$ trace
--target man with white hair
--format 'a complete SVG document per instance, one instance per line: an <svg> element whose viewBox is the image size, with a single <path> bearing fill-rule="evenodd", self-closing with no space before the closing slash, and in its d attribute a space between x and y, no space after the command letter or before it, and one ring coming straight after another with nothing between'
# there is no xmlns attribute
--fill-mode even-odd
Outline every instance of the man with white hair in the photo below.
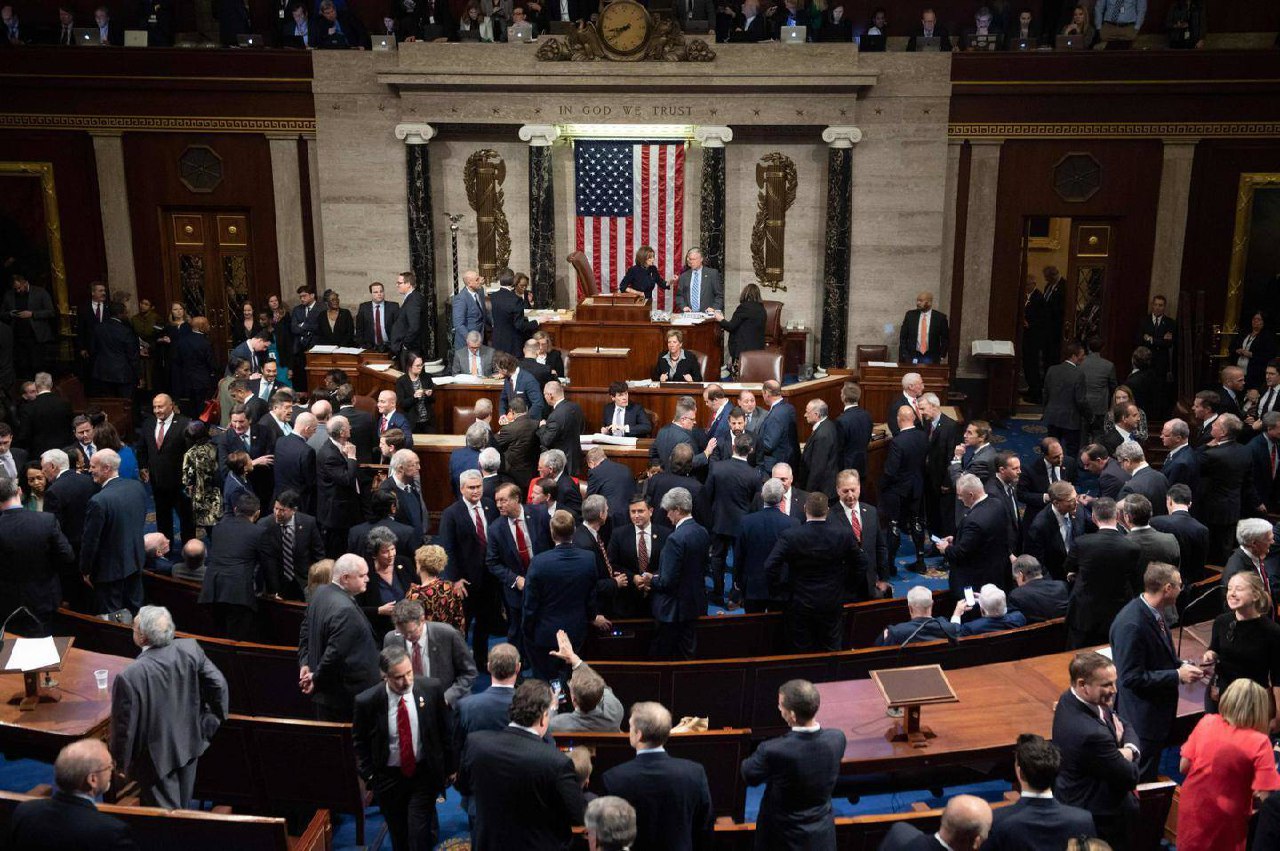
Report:
<svg viewBox="0 0 1280 851"><path fill-rule="evenodd" d="M50 372L37 372L34 377L35 396L19 409L21 414L16 443L28 450L31 456L37 456L48 450L68 445L73 426L73 411L69 402L53 391L53 381Z"/></svg>
<svg viewBox="0 0 1280 851"><path fill-rule="evenodd" d="M119 478L120 457L114 450L100 448L90 460L90 474L100 489L89 501L86 509L80 558L80 570L93 595L93 611L105 618L128 624L143 602L141 573L145 560L144 531L147 502L146 491L140 481Z"/></svg>
<svg viewBox="0 0 1280 851"><path fill-rule="evenodd" d="M910 619L906 622L890 625L876 641L877 646L896 646L914 642L922 642L957 636L958 627L950 621L933 615L933 593L926 587L917 585L910 588L906 596Z"/></svg>
<svg viewBox="0 0 1280 851"><path fill-rule="evenodd" d="M483 345L483 338L479 331L472 330L466 334L465 345L454 350L450 366L450 373L456 375L467 375L477 378L488 378L494 375L493 359L495 351L492 347Z"/></svg>
<svg viewBox="0 0 1280 851"><path fill-rule="evenodd" d="M484 667L487 661L488 635L505 633L501 619L497 579L485 568L489 526L498 516L495 502L483 496L483 477L479 470L471 469L461 473L458 479L461 498L450 505L441 513L437 541L447 554L446 578L454 581L465 580L470 584L464 606L468 621L474 624L472 647L477 667Z"/></svg>
<svg viewBox="0 0 1280 851"><path fill-rule="evenodd" d="M140 787L143 805L185 810L191 799L199 760L229 710L227 683L222 673L208 660L196 640L188 638L174 640L175 626L168 609L157 606L142 606L133 624L133 641L143 652L117 676L112 691L110 750L118 771L136 781Z"/></svg>
<svg viewBox="0 0 1280 851"><path fill-rule="evenodd" d="M663 548L657 574L647 572L641 575L641 588L652 592L653 610L657 628L651 652L652 656L659 659L693 659L696 651L696 619L706 613L705 575L711 536L692 518L693 500L687 489L678 487L670 490L663 496L660 506L674 527Z"/></svg>
<svg viewBox="0 0 1280 851"><path fill-rule="evenodd" d="M1010 555L1004 507L987 495L980 479L971 473L965 473L958 478L956 485L958 498L968 510L955 535L941 540L937 545L949 570L949 586L954 599L963 599L965 588L976 589L988 583L998 585L1009 584Z"/></svg>
<svg viewBox="0 0 1280 851"><path fill-rule="evenodd" d="M299 637L299 686L302 692L312 697L317 719L323 721L352 721L355 695L379 682L378 651L368 620L354 598L366 590L369 580L369 566L363 557L346 552L334 563L331 582L316 589L311 601L306 608Z"/></svg>
<svg viewBox="0 0 1280 851"><path fill-rule="evenodd" d="M1120 500L1132 494L1145 496L1149 502L1152 510L1152 516L1165 514L1165 502L1169 483L1161 472L1151 467L1146 461L1142 445L1133 440L1122 443L1116 450L1114 456L1120 465L1130 476L1121 489L1119 494Z"/></svg>
<svg viewBox="0 0 1280 851"><path fill-rule="evenodd" d="M329 440L317 453L317 519L324 530L326 553L330 558L335 558L344 552L349 529L360 521L362 512L357 479L357 447L350 441L351 431L347 418L335 415L329 421Z"/></svg>
<svg viewBox="0 0 1280 851"><path fill-rule="evenodd" d="M977 596L977 601L981 616L966 623L961 623L961 617L975 607L962 598L958 600L950 622L958 627L959 636L975 635L1005 630L1026 625L1026 619L1020 611L1009 611L1005 592L991 583L982 586Z"/></svg>
<svg viewBox="0 0 1280 851"><path fill-rule="evenodd" d="M1273 594L1270 574L1264 561L1275 541L1274 528L1269 520L1261 518L1246 518L1238 521L1236 529L1237 548L1233 550L1226 562L1222 573L1221 582L1224 593L1230 580L1236 573L1250 572L1258 575L1269 594Z"/></svg>
<svg viewBox="0 0 1280 851"><path fill-rule="evenodd" d="M637 835L637 821L635 809L623 798L616 796L600 796L589 802L586 808L584 822L589 851L629 851Z"/></svg>
<svg viewBox="0 0 1280 851"><path fill-rule="evenodd" d="M383 491L390 491L397 496L396 521L411 527L414 531L415 548L424 541L424 534L429 525L428 511L423 498L420 476L421 463L416 453L408 449L399 449L393 455L389 463L390 473L378 488Z"/></svg>
<svg viewBox="0 0 1280 851"><path fill-rule="evenodd" d="M453 494L456 499L459 495L458 484L460 475L466 470L479 469L479 452L488 446L490 432L484 424L477 422L473 422L467 427L464 437L464 445L452 450L449 457L449 480L453 488Z"/></svg>
<svg viewBox="0 0 1280 851"><path fill-rule="evenodd" d="M482 474L483 488L483 493L486 498L493 499L497 488L500 484L509 481L509 477L500 474L501 462L501 456L497 449L487 446L479 452L478 461L478 466Z"/></svg>
<svg viewBox="0 0 1280 851"><path fill-rule="evenodd" d="M911 408L914 414L914 424L919 427L922 423L920 407L920 398L925 391L923 377L918 373L912 372L904 375L901 381L902 393L892 400L887 410L886 419L891 434L896 436L900 428L897 421L899 409L903 406L907 406Z"/></svg>
<svg viewBox="0 0 1280 851"><path fill-rule="evenodd" d="M77 473L70 469L70 459L62 449L49 449L40 456L41 468L46 481L43 511L53 514L58 519L61 530L75 551L79 552L88 503L95 493L94 482L90 476ZM79 585L78 576L72 576ZM70 587L64 588L64 592L70 591Z"/></svg>
<svg viewBox="0 0 1280 851"><path fill-rule="evenodd" d="M539 478L550 478L555 484L554 494L549 494L556 506L572 513L576 519L580 519L582 500L582 495L578 484L566 470L566 459L564 453L557 449L550 449L541 453L538 460L538 468Z"/></svg>

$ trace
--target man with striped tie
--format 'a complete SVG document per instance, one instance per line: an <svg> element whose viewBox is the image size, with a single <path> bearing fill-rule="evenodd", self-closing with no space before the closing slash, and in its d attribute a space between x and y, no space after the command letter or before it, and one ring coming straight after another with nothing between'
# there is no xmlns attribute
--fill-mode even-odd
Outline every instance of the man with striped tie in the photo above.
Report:
<svg viewBox="0 0 1280 851"><path fill-rule="evenodd" d="M678 278L678 282L674 279L668 283L677 283L677 290L675 296L675 312L712 312L723 314L724 306L724 286L719 270L703 266L703 255L700 248L690 248L686 255L686 268Z"/></svg>

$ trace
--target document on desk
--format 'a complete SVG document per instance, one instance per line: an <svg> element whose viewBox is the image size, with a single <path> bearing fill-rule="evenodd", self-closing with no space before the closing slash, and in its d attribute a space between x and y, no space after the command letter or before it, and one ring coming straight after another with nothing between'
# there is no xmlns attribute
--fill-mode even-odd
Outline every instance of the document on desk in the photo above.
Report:
<svg viewBox="0 0 1280 851"><path fill-rule="evenodd" d="M5 670L29 671L57 665L60 660L53 637L41 638L17 638Z"/></svg>
<svg viewBox="0 0 1280 851"><path fill-rule="evenodd" d="M336 345L323 344L313 346L309 351L312 353L331 354L337 352L338 348Z"/></svg>
<svg viewBox="0 0 1280 851"><path fill-rule="evenodd" d="M601 433L593 433L581 435L580 440L581 445L585 446L598 445L609 445L627 447L636 447L639 438L628 436L623 436L609 435Z"/></svg>

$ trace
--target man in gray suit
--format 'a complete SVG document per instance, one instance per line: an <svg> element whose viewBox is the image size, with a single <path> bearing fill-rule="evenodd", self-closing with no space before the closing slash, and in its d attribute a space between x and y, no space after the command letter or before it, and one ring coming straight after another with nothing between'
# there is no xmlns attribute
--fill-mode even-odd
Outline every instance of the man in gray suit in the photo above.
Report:
<svg viewBox="0 0 1280 851"><path fill-rule="evenodd" d="M1134 441L1125 441L1115 451L1115 458L1122 468L1130 477L1121 488L1119 496L1123 498L1133 494L1140 494L1148 500L1151 513L1156 516L1166 513L1165 505L1168 487L1168 482L1163 473L1146 464L1144 451L1141 445Z"/></svg>
<svg viewBox="0 0 1280 851"><path fill-rule="evenodd" d="M207 658L195 639L174 639L175 626L169 611L165 607L145 606L140 609L133 623L133 641L143 652L117 676L112 691L110 750L118 770L140 783L142 804L170 809L185 809L192 798L198 760L229 711L226 678Z"/></svg>
<svg viewBox="0 0 1280 851"><path fill-rule="evenodd" d="M479 331L470 331L466 337L466 346L454 350L450 367L450 374L457 375L473 375L486 378L493 377L495 373L493 362L495 350L491 347L482 344L482 337Z"/></svg>
<svg viewBox="0 0 1280 851"><path fill-rule="evenodd" d="M621 702L607 685L602 677L592 669L577 655L565 630L558 630L556 636L559 648L551 654L569 666L572 672L569 682L569 693L573 707L573 712L555 714L550 718L549 732L620 732L624 710Z"/></svg>
<svg viewBox="0 0 1280 851"><path fill-rule="evenodd" d="M1090 420L1085 427L1091 441L1101 435L1103 424L1103 418L1110 405L1112 394L1118 384L1114 364L1101 356L1102 339L1096 335L1087 339L1088 353L1080 365L1080 371L1085 375L1086 395L1090 412Z"/></svg>
<svg viewBox="0 0 1280 851"><path fill-rule="evenodd" d="M470 694L478 672L473 657L461 634L450 624L426 621L422 603L416 600L404 599L395 604L392 614L395 629L384 637L384 648L403 647L412 662L414 677L438 679L444 691L444 702L451 707Z"/></svg>
<svg viewBox="0 0 1280 851"><path fill-rule="evenodd" d="M699 248L691 248L686 255L686 270L679 276L677 290L674 303L676 312L702 312L713 310L720 313L724 311L724 286L719 270L703 266L703 255Z"/></svg>
<svg viewBox="0 0 1280 851"><path fill-rule="evenodd" d="M1141 551L1138 567L1144 575L1149 563L1161 562L1176 567L1180 564L1180 545L1178 539L1172 534L1158 531L1149 525L1152 515L1152 505L1144 495L1135 493L1128 496L1120 503L1121 521L1128 531L1126 538L1139 544Z"/></svg>
<svg viewBox="0 0 1280 851"><path fill-rule="evenodd" d="M738 397L738 407L742 409L745 415L745 428L747 432L755 436L758 428L765 418L765 411L758 407L756 396L752 390L742 390Z"/></svg>
<svg viewBox="0 0 1280 851"><path fill-rule="evenodd" d="M1091 409L1087 397L1086 380L1080 366L1084 359L1084 348L1075 340L1065 343L1065 357L1063 361L1049 368L1045 378L1043 397L1045 401L1042 421L1047 428L1049 436L1058 438L1068 456L1075 456L1080 450L1081 427L1086 424L1091 415Z"/></svg>

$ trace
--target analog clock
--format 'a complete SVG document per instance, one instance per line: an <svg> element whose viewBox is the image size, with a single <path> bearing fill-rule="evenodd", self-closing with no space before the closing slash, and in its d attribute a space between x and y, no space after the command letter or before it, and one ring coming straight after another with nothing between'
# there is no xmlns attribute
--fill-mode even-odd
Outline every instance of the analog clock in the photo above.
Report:
<svg viewBox="0 0 1280 851"><path fill-rule="evenodd" d="M643 51L648 42L652 27L648 11L641 5L633 0L615 0L602 9L597 27L604 47L612 53L625 57L633 56Z"/></svg>

